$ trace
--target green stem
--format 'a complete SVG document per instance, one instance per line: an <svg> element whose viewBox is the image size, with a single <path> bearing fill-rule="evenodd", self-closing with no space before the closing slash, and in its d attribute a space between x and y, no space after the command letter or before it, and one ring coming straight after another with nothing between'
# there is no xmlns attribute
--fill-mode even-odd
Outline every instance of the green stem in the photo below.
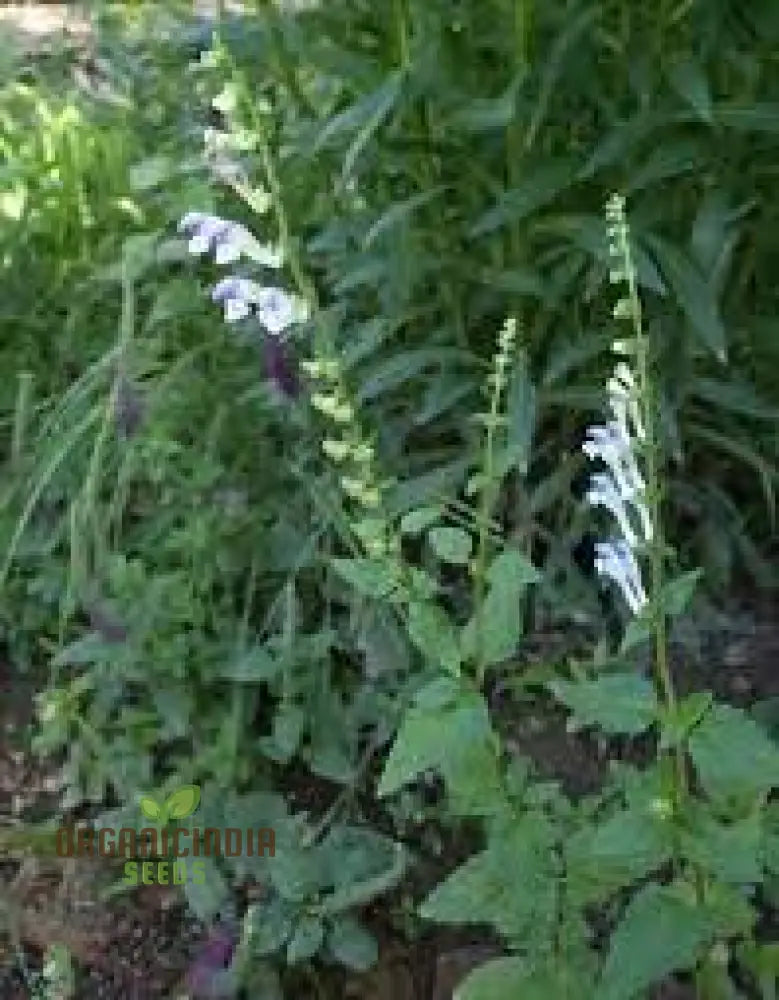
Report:
<svg viewBox="0 0 779 1000"><path fill-rule="evenodd" d="M479 515L479 533L477 555L474 570L474 595L477 641L477 679L479 690L483 686L487 665L484 653L483 631L485 626L483 616L486 591L486 578L491 516L494 499L494 446L495 430L500 413L501 393L501 384L497 381L490 395L490 409L488 419L482 473L481 501Z"/></svg>

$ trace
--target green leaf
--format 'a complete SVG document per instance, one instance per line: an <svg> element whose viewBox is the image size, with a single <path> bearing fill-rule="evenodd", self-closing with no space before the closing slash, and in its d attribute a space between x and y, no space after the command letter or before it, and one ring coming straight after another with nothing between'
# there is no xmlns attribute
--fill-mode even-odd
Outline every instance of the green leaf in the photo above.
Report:
<svg viewBox="0 0 779 1000"><path fill-rule="evenodd" d="M446 188L439 186L416 194L402 201L393 204L371 227L363 239L363 246L367 251L381 235L385 235L403 222L417 209L445 192Z"/></svg>
<svg viewBox="0 0 779 1000"><path fill-rule="evenodd" d="M598 994L602 1000L632 1000L673 972L693 968L701 950L711 937L711 926L706 914L693 900L688 900L678 888L650 884L639 891L627 908L613 935Z"/></svg>
<svg viewBox="0 0 779 1000"><path fill-rule="evenodd" d="M338 575L362 595L374 598L380 598L385 597L395 589L396 580L384 564L366 558L354 559L347 559L335 558L330 561Z"/></svg>
<svg viewBox="0 0 779 1000"><path fill-rule="evenodd" d="M565 966L548 966L534 962L531 966L526 959L513 956L493 959L473 970L455 990L452 1000L553 1000L565 998L592 996L592 983L588 982L588 976L579 970L572 970Z"/></svg>
<svg viewBox="0 0 779 1000"><path fill-rule="evenodd" d="M703 569L696 569L685 573L673 580L665 584L660 594L660 600L665 613L671 617L677 617L685 611L691 600L698 582L703 576Z"/></svg>
<svg viewBox="0 0 779 1000"><path fill-rule="evenodd" d="M263 751L274 760L284 763L290 760L299 747L306 725L307 720L306 715L302 708L294 703L282 703L274 715L272 735L262 741Z"/></svg>
<svg viewBox="0 0 779 1000"><path fill-rule="evenodd" d="M213 858L205 857L199 859L199 863L204 866L205 876L203 882L195 882L191 876L184 882L185 897L190 908L197 918L205 923L211 923L216 916L223 910L229 897L229 890ZM189 863L189 859L181 859L185 864Z"/></svg>
<svg viewBox="0 0 779 1000"><path fill-rule="evenodd" d="M153 798L146 796L140 798L139 805L145 817L154 822L161 820L163 813L163 809Z"/></svg>
<svg viewBox="0 0 779 1000"><path fill-rule="evenodd" d="M472 551L472 539L466 532L458 528L444 526L435 528L429 532L428 537L431 545L438 558L445 562L457 565L467 565Z"/></svg>
<svg viewBox="0 0 779 1000"><path fill-rule="evenodd" d="M406 715L387 759L377 792L381 798L393 794L426 770L441 769L451 754L467 745L490 743L493 737L486 705L482 697L475 694L463 694L457 701L447 707L420 705L412 707Z"/></svg>
<svg viewBox="0 0 779 1000"><path fill-rule="evenodd" d="M165 804L167 814L170 819L182 819L194 814L200 801L201 794L200 789L197 785L192 784L180 787L168 797Z"/></svg>
<svg viewBox="0 0 779 1000"><path fill-rule="evenodd" d="M464 131L479 132L499 128L505 128L514 117L518 92L526 73L520 71L510 84L504 93L495 98L475 99L470 101L462 107L451 117L450 126Z"/></svg>
<svg viewBox="0 0 779 1000"><path fill-rule="evenodd" d="M673 853L673 832L668 820L651 811L651 807L633 807L621 810L596 826L584 829L570 837L566 844L566 866L572 898L584 905L602 902L618 890L628 887L663 866Z"/></svg>
<svg viewBox="0 0 779 1000"><path fill-rule="evenodd" d="M363 97L350 107L339 113L329 120L319 134L311 149L311 156L315 155L326 145L336 138L358 131L358 135L351 149L359 151L392 107L399 93L402 76L398 73L393 73L374 91ZM354 160L355 153L351 151L348 160Z"/></svg>
<svg viewBox="0 0 779 1000"><path fill-rule="evenodd" d="M721 361L726 360L727 335L720 315L715 292L699 267L690 257L672 244L653 234L645 234L644 240L654 253L662 271L676 294L679 304L702 344L706 347Z"/></svg>
<svg viewBox="0 0 779 1000"><path fill-rule="evenodd" d="M430 526L436 523L442 517L442 510L438 507L424 507L407 512L401 520L400 527L401 533L407 535L419 535Z"/></svg>
<svg viewBox="0 0 779 1000"><path fill-rule="evenodd" d="M319 950L324 940L325 930L322 920L315 916L308 916L304 915L297 924L291 938L287 944L286 958L289 965L310 960Z"/></svg>
<svg viewBox="0 0 779 1000"><path fill-rule="evenodd" d="M327 936L327 945L334 958L346 967L359 972L366 971L376 964L378 956L378 946L375 938L351 916L342 916L335 921Z"/></svg>
<svg viewBox="0 0 779 1000"><path fill-rule="evenodd" d="M281 661L273 656L268 650L261 646L257 646L228 661L220 671L220 676L236 683L258 683L273 679L279 672L282 665Z"/></svg>
<svg viewBox="0 0 779 1000"><path fill-rule="evenodd" d="M623 655L638 646L652 638L653 632L652 625L647 614L642 614L634 617L629 620L624 632L620 647L620 653Z"/></svg>
<svg viewBox="0 0 779 1000"><path fill-rule="evenodd" d="M505 957L491 960L472 971L455 990L453 1000L505 1000L509 997L517 996L527 1000L526 986L531 973L525 960L515 957Z"/></svg>
<svg viewBox="0 0 779 1000"><path fill-rule="evenodd" d="M689 829L682 832L682 848L686 857L711 875L723 882L738 886L761 881L761 857L763 832L760 814L756 812L749 816L731 823L722 823L702 810Z"/></svg>
<svg viewBox="0 0 779 1000"><path fill-rule="evenodd" d="M713 114L711 93L705 76L700 64L688 59L683 59L675 64L669 71L669 79L677 93L689 104L702 120L708 124L713 124Z"/></svg>
<svg viewBox="0 0 779 1000"><path fill-rule="evenodd" d="M694 692L676 704L671 711L663 708L660 714L661 730L661 739L660 748L664 750L677 746L684 742L692 730L702 719L713 703L712 695L708 692Z"/></svg>
<svg viewBox="0 0 779 1000"><path fill-rule="evenodd" d="M522 633L521 602L528 585L540 581L540 575L530 562L514 549L506 549L494 559L487 573L487 578L490 585L480 616L475 615L464 629L462 639L464 655L475 659L481 653L489 665L509 658L515 652Z"/></svg>
<svg viewBox="0 0 779 1000"><path fill-rule="evenodd" d="M433 603L415 600L408 605L408 619L407 624L409 637L433 667L442 667L454 675L459 673L461 661L457 637L454 628L443 610Z"/></svg>
<svg viewBox="0 0 779 1000"><path fill-rule="evenodd" d="M689 741L689 748L696 771L706 793L715 798L764 796L779 784L779 750L761 726L740 710L726 705L716 705L693 731Z"/></svg>
<svg viewBox="0 0 779 1000"><path fill-rule="evenodd" d="M574 162L568 159L554 161L548 159L533 172L529 172L524 182L520 185L503 193L495 206L479 218L472 227L469 235L474 238L489 234L508 225L518 222L553 200L572 183L574 176Z"/></svg>
<svg viewBox="0 0 779 1000"><path fill-rule="evenodd" d="M512 817L510 822L491 842L487 849L472 857L457 869L426 898L419 912L423 918L449 924L489 924L508 939L521 940L527 936L543 936L554 921L558 886L554 858L554 838L548 819L539 813L527 813L521 817Z"/></svg>
<svg viewBox="0 0 779 1000"><path fill-rule="evenodd" d="M249 947L253 956L261 957L275 953L285 945L293 931L293 916L295 909L289 902L275 895L270 901L251 905L248 910L244 919L244 932L247 938Z"/></svg>
<svg viewBox="0 0 779 1000"><path fill-rule="evenodd" d="M569 708L576 728L595 726L610 734L638 735L646 730L657 718L658 705L656 695L650 682L644 677L636 673L602 675L592 680L568 682L564 681L555 681L548 686L555 697Z"/></svg>

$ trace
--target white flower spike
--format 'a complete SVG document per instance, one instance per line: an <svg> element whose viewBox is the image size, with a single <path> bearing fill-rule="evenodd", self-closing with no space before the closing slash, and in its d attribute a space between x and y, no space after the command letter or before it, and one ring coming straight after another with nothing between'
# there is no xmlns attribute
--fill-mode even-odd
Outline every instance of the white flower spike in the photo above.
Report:
<svg viewBox="0 0 779 1000"><path fill-rule="evenodd" d="M618 587L633 614L638 615L647 603L647 596L644 590L639 567L632 549L624 539L615 539L608 542L595 543L595 568L597 573L612 580Z"/></svg>

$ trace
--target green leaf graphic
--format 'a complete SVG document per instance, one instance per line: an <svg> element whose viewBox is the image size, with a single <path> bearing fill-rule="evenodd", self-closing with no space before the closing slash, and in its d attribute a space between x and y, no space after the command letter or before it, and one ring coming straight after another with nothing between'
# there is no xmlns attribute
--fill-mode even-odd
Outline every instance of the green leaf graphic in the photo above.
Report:
<svg viewBox="0 0 779 1000"><path fill-rule="evenodd" d="M158 821L161 817L163 813L162 807L152 798L148 796L145 796L140 799L140 807L145 817L152 821Z"/></svg>
<svg viewBox="0 0 779 1000"><path fill-rule="evenodd" d="M198 785L185 785L173 792L166 801L165 805L169 818L174 819L182 819L191 815L196 809L200 801L200 790Z"/></svg>

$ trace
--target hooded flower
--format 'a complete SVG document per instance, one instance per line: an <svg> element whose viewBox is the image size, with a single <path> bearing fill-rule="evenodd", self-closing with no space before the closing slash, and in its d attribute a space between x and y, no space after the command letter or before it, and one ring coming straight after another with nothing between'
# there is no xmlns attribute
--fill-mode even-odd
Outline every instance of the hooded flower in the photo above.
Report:
<svg viewBox="0 0 779 1000"><path fill-rule="evenodd" d="M596 543L594 564L597 574L610 579L618 586L633 614L639 614L648 600L643 587L640 569L632 549L625 539L612 539L611 541Z"/></svg>
<svg viewBox="0 0 779 1000"><path fill-rule="evenodd" d="M283 264L282 256L277 249L260 244L252 234L242 225L215 216L197 212L190 212L185 215L179 226L179 231L188 238L188 248L191 253L200 256L209 252L214 252L216 263L222 265L233 263L245 257L266 268L277 269Z"/></svg>
<svg viewBox="0 0 779 1000"><path fill-rule="evenodd" d="M583 450L589 460L602 462L606 469L592 475L587 496L590 505L607 509L619 527L620 536L605 542L596 543L594 565L598 574L611 580L619 589L632 612L637 615L647 602L636 552L653 538L652 520L646 501L646 485L639 466L640 447L646 440L639 386L629 363L635 356L641 334L639 323L633 339L617 339L614 344L617 363L607 385L610 421L588 428ZM624 200L616 196L610 200L607 210L607 225L612 266L610 276L614 283L629 282L633 299L620 299L615 312L616 319L631 319L636 298L624 210Z"/></svg>
<svg viewBox="0 0 779 1000"><path fill-rule="evenodd" d="M223 304L226 323L230 323L247 318L258 301L262 287L249 279L237 277L228 277L220 280L212 290L212 301Z"/></svg>
<svg viewBox="0 0 779 1000"><path fill-rule="evenodd" d="M265 287L249 279L240 277L228 277L220 280L212 290L212 301L223 304L227 323L247 318L255 310L260 323L270 335L279 336L293 325L304 320L307 316L307 311L303 302L278 287Z"/></svg>

